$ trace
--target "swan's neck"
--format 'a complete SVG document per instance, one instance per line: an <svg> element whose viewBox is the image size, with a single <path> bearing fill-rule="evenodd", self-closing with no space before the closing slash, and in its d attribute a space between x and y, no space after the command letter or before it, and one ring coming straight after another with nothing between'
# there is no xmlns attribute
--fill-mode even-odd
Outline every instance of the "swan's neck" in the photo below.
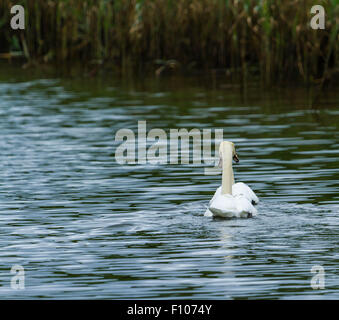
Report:
<svg viewBox="0 0 339 320"><path fill-rule="evenodd" d="M227 150L226 147L224 151L223 149L222 160L222 187L221 194L228 194L232 195L232 186L234 183L234 177L232 165L232 150Z"/></svg>

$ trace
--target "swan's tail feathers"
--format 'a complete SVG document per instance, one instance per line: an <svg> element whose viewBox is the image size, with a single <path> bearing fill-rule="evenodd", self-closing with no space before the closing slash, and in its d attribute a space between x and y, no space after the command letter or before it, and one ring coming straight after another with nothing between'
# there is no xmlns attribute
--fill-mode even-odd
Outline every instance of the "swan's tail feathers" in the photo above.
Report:
<svg viewBox="0 0 339 320"><path fill-rule="evenodd" d="M242 196L238 196L234 198L237 206L237 208L240 213L240 217L247 218L252 217L257 215L257 210L246 197Z"/></svg>
<svg viewBox="0 0 339 320"><path fill-rule="evenodd" d="M208 217L212 217L213 215L213 214L209 209L208 207L204 214L204 216Z"/></svg>
<svg viewBox="0 0 339 320"><path fill-rule="evenodd" d="M253 191L251 190L253 193L252 197L252 201L253 205L255 205L259 203L259 199Z"/></svg>

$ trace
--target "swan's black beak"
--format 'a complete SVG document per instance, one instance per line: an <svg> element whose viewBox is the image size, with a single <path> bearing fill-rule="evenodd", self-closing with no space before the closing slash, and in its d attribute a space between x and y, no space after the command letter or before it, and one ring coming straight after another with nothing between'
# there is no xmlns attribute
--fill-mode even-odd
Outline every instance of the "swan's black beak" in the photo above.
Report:
<svg viewBox="0 0 339 320"><path fill-rule="evenodd" d="M239 161L239 159L237 154L235 153L233 157L233 159L237 164Z"/></svg>

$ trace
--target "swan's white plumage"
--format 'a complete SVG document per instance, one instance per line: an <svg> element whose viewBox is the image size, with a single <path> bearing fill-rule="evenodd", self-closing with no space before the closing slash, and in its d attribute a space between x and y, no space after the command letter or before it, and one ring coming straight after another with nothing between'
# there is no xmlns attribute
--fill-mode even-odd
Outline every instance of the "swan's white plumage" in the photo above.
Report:
<svg viewBox="0 0 339 320"><path fill-rule="evenodd" d="M242 182L234 183L233 171L229 159L233 155L235 154L234 144L226 141L220 145L220 153L227 157L228 164L224 161L225 165L223 168L223 184L216 191L213 197L209 202L209 206L204 215L207 216L214 216L226 218L239 217L249 217L257 215L257 211L253 204L256 204L260 201L253 191L249 186ZM229 190L228 193L223 192L223 187L227 183L229 183L224 190ZM231 146L231 149L228 147Z"/></svg>
<svg viewBox="0 0 339 320"><path fill-rule="evenodd" d="M222 187L220 186L216 191L213 197L209 202L209 206L204 215L209 217L214 216L229 218L236 217L244 217L255 216L257 213L257 211L253 204L257 204L260 200L258 198L249 186L244 183L240 182L232 185L232 195L222 195L221 193Z"/></svg>
<svg viewBox="0 0 339 320"><path fill-rule="evenodd" d="M259 203L259 199L258 198L251 188L247 185L244 183L240 182L232 185L232 195L235 196L243 196L253 204L255 204ZM216 191L213 197L210 201L209 204L210 204L214 201L217 196L221 195L222 186L220 186Z"/></svg>
<svg viewBox="0 0 339 320"><path fill-rule="evenodd" d="M224 195L220 194L220 195L216 197L214 201L209 205L209 211L215 216L226 218L230 218L235 217L240 218L244 217L245 218L256 215L257 211L248 199L243 196Z"/></svg>
<svg viewBox="0 0 339 320"><path fill-rule="evenodd" d="M247 199L253 204L257 204L259 203L259 199L258 198L251 188L247 185L244 183L241 182L233 184L232 189L232 195L235 196L243 196Z"/></svg>

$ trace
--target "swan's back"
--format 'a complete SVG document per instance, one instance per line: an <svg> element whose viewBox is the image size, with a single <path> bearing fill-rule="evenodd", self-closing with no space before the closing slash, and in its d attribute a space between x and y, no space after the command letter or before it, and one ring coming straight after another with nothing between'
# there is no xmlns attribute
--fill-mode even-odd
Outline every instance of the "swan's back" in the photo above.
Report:
<svg viewBox="0 0 339 320"><path fill-rule="evenodd" d="M229 218L237 217L240 218L244 217L245 218L251 217L256 215L257 211L249 200L243 196L221 195L221 194L216 196L206 212L205 215L210 216L212 215L216 217Z"/></svg>
<svg viewBox="0 0 339 320"><path fill-rule="evenodd" d="M239 217L243 217L245 218L254 216L257 214L257 210L253 205L259 202L258 198L249 186L244 183L240 182L232 185L232 195L222 194L222 187L220 186L216 191L213 197L209 203L209 207L206 211L204 215L207 216L213 216L225 218Z"/></svg>
<svg viewBox="0 0 339 320"><path fill-rule="evenodd" d="M255 204L259 203L259 199L258 198L251 188L247 185L244 183L241 182L233 184L232 189L232 195L235 196L243 196L247 199L253 204Z"/></svg>

